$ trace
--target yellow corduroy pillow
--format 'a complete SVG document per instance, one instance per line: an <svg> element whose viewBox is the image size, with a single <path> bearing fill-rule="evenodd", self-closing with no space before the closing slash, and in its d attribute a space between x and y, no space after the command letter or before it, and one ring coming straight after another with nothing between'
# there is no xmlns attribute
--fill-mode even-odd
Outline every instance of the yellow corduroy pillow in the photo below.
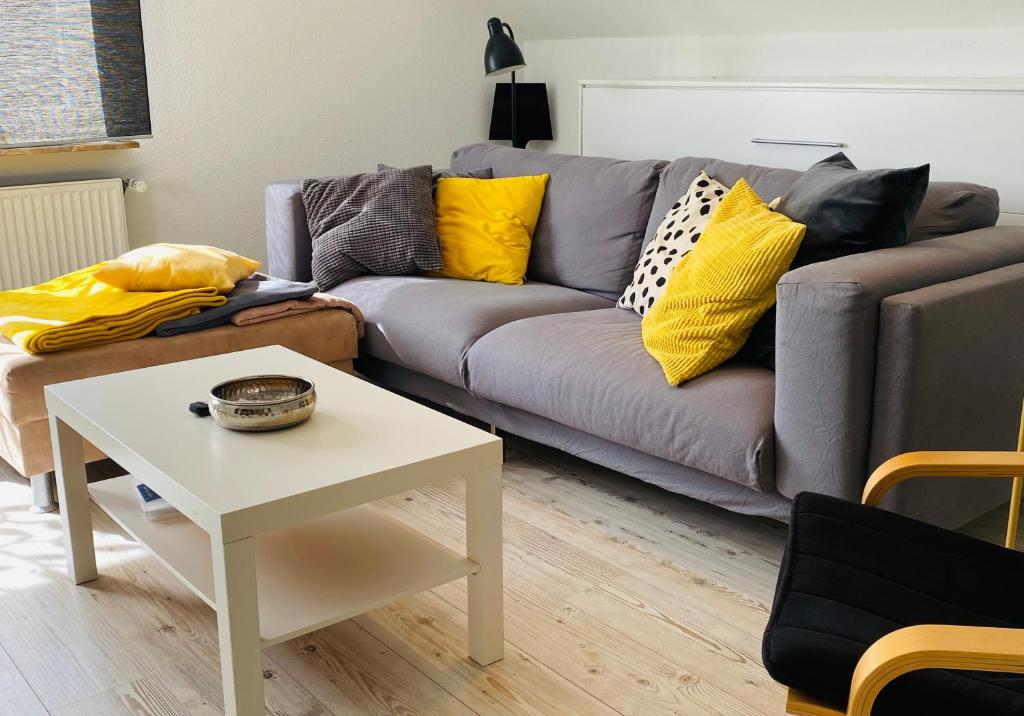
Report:
<svg viewBox="0 0 1024 716"><path fill-rule="evenodd" d="M455 278L522 285L528 262L532 238L540 211L549 174L538 175L494 179L440 178L435 197L435 220L441 248L443 269L433 275Z"/></svg>
<svg viewBox="0 0 1024 716"><path fill-rule="evenodd" d="M95 274L95 278L109 285L128 291L171 291L215 286L219 293L226 293L232 290L238 281L249 276L260 267L260 262L217 247L196 245L157 243L130 251L102 266Z"/></svg>
<svg viewBox="0 0 1024 716"><path fill-rule="evenodd" d="M742 178L724 198L707 224L697 245L675 268L668 281L665 293L648 312L642 322L643 342L648 351L661 365L668 382L673 385L692 379L714 368L735 354L742 346L754 324L774 304L777 282L788 269L807 228L770 209Z"/></svg>

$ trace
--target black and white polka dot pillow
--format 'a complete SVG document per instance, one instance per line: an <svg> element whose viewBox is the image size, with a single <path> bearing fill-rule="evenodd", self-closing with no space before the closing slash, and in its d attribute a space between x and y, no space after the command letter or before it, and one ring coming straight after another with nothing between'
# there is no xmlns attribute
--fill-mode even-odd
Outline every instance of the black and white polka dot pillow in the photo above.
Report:
<svg viewBox="0 0 1024 716"><path fill-rule="evenodd" d="M678 201L670 208L651 241L637 263L631 283L617 302L618 307L631 309L643 316L663 293L665 285L672 271L678 263L693 247L699 239L704 227L714 210L728 191L728 187L710 177L702 170Z"/></svg>

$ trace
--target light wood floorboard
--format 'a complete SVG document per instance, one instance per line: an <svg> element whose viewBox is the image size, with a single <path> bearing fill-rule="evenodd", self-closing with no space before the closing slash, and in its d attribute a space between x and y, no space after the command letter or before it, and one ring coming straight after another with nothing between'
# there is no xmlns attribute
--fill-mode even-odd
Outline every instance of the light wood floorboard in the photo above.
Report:
<svg viewBox="0 0 1024 716"><path fill-rule="evenodd" d="M48 713L27 681L8 656L5 651L0 650L0 716L44 716Z"/></svg>
<svg viewBox="0 0 1024 716"><path fill-rule="evenodd" d="M723 716L772 716L783 713L784 691L767 676L760 662L760 644L785 538L784 524L737 515L675 495L537 445L511 438L504 472L506 612L506 654L504 660L482 669L467 658L465 581L454 582L337 625L272 647L263 653L268 713L283 716L375 714L508 715L719 714ZM30 514L28 485L0 462L0 715L37 716L218 714L222 709L215 614L101 513L94 510L100 579L78 588L67 579L58 516ZM380 506L443 543L462 549L465 532L462 483L455 481L389 499ZM1003 515L996 512L969 527L971 534L999 541ZM96 476L113 472L101 463Z"/></svg>

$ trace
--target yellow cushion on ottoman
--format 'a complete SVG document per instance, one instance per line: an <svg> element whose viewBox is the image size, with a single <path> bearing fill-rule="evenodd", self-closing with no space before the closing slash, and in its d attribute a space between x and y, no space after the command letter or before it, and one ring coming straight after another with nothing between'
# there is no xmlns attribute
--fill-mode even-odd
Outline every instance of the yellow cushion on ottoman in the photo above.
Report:
<svg viewBox="0 0 1024 716"><path fill-rule="evenodd" d="M214 286L220 294L233 290L236 282L249 276L260 267L260 262L217 247L196 245L160 243L132 250L105 264L95 275L98 280L126 291L170 291Z"/></svg>
<svg viewBox="0 0 1024 716"><path fill-rule="evenodd" d="M713 213L694 249L678 264L669 278L664 295L655 302L642 321L643 342L648 351L661 365L669 383L675 385L703 374L734 355L742 346L755 322L774 304L778 280L788 269L807 228L770 209L741 178Z"/></svg>
<svg viewBox="0 0 1024 716"><path fill-rule="evenodd" d="M443 267L437 276L522 285L528 262L532 238L540 211L549 174L539 175L496 179L440 178L435 197L435 220L441 248Z"/></svg>

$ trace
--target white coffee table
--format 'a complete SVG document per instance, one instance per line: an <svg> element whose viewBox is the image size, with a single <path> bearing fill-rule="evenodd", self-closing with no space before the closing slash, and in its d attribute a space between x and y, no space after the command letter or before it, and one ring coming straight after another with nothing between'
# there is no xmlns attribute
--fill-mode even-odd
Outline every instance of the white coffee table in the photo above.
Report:
<svg viewBox="0 0 1024 716"><path fill-rule="evenodd" d="M90 498L217 612L226 714L264 714L261 649L459 578L468 577L469 656L483 666L503 657L501 494L502 441L492 435L279 346L274 346L48 386L45 390L53 441L69 574L78 585L97 578L89 502ZM231 432L186 411L189 402L204 398L211 386L227 378L266 373L294 374L314 380L319 404L310 421L288 430L266 433ZM382 498L450 478L466 480L467 555L456 553L369 504ZM87 485L81 438L87 439L182 512L169 520L149 521L142 513L128 476Z"/></svg>

